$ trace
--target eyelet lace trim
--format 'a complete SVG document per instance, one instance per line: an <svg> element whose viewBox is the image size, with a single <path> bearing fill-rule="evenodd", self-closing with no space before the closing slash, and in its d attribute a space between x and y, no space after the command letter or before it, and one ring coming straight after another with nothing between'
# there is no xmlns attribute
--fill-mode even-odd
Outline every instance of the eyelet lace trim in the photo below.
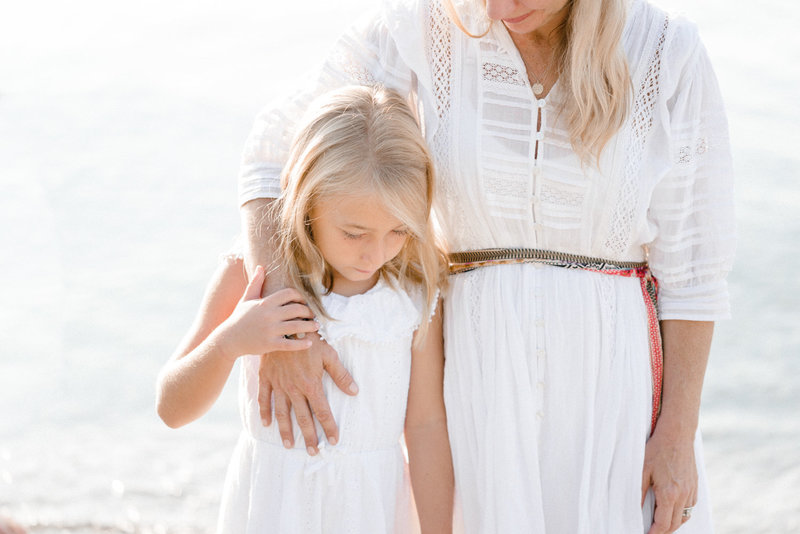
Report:
<svg viewBox="0 0 800 534"><path fill-rule="evenodd" d="M518 69L513 67L506 66L490 62L484 62L482 68L482 73L484 81L489 81L521 86L526 86L525 82L522 78Z"/></svg>
<svg viewBox="0 0 800 534"><path fill-rule="evenodd" d="M620 255L626 251L632 234L636 201L639 196L638 176L646 139L653 125L653 113L660 90L660 78L662 55L670 17L666 16L646 74L636 95L632 111L632 123L622 186L612 216L610 233L604 245L611 255Z"/></svg>

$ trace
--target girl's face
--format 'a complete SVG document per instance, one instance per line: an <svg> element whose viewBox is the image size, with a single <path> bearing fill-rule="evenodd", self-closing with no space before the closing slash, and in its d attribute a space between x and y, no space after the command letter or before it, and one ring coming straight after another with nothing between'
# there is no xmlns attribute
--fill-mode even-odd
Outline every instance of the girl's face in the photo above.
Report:
<svg viewBox="0 0 800 534"><path fill-rule="evenodd" d="M363 195L341 196L318 201L311 211L311 228L314 242L333 271L333 291L347 296L362 293L373 287L379 276L378 269L398 255L408 238L408 229L404 224L385 209L381 200L376 194Z"/></svg>
<svg viewBox="0 0 800 534"><path fill-rule="evenodd" d="M568 0L486 0L486 9L489 19L502 21L510 32L521 34L529 34L535 32L539 32L546 35L566 17Z"/></svg>

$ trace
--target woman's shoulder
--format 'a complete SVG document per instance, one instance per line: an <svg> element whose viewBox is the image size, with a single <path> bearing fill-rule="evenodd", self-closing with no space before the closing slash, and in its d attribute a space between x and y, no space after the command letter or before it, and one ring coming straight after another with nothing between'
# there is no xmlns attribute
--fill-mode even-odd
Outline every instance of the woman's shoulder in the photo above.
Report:
<svg viewBox="0 0 800 534"><path fill-rule="evenodd" d="M635 79L653 71L653 67L658 67L662 74L668 76L681 69L692 56L700 42L700 38L697 25L683 14L670 12L647 0L634 0L631 5L623 37L623 41L632 74Z"/></svg>

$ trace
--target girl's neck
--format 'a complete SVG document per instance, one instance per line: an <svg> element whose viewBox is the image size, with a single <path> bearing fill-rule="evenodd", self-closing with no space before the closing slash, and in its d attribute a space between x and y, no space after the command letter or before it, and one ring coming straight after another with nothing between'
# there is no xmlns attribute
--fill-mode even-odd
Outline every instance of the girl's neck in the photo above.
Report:
<svg viewBox="0 0 800 534"><path fill-rule="evenodd" d="M349 280L337 274L333 276L332 292L341 296L349 297L365 293L371 289L377 284L380 274L376 272L373 277L367 280L359 281L355 281Z"/></svg>

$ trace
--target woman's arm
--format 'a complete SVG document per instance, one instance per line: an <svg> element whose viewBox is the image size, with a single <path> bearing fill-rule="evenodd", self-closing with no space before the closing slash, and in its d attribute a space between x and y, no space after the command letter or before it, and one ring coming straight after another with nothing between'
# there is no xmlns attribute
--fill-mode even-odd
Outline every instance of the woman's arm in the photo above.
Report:
<svg viewBox="0 0 800 534"><path fill-rule="evenodd" d="M260 299L260 288L264 281L264 270L260 267L256 269L251 284L247 285L241 260L227 261L218 269L209 285L194 323L158 377L157 412L167 425L174 428L182 426L200 417L211 407L221 392L236 359L241 355L265 351L292 350L309 346L309 341L285 339L286 334L313 331L317 329L316 322L304 320L314 317L311 310L302 304L302 296L294 290L281 291L266 299Z"/></svg>
<svg viewBox="0 0 800 534"><path fill-rule="evenodd" d="M648 534L661 534L675 531L683 523L682 510L696 505L698 480L694 451L694 442L698 424L699 410L703 381L709 354L714 323L709 321L663 320L661 324L664 358L664 366L662 408L654 433L646 445L642 490L642 502L649 487L653 487L656 505L653 524Z"/></svg>
<svg viewBox="0 0 800 534"><path fill-rule="evenodd" d="M350 374L344 367L333 349L329 346L314 332L305 338L312 343L307 350L266 354L262 356L259 372L259 391L258 398L262 422L266 426L272 423L273 406L283 443L289 448L294 446L294 436L290 414L293 408L310 455L316 454L318 441L313 416L320 422L329 443L334 444L338 441L338 430L322 386L322 374L327 372L339 388L347 394L355 395L358 389ZM275 223L271 216L270 206L275 199L254 199L243 205L241 211L242 228L246 237L245 257L249 273L257 265L269 265L270 273L262 289L262 295L266 296L288 286L286 272L280 258L276 258Z"/></svg>
<svg viewBox="0 0 800 534"><path fill-rule="evenodd" d="M422 346L412 351L412 363L405 429L405 438L408 450L411 479L420 522L423 534L452 532L454 488L454 477L443 396L444 361L442 327L442 308L440 302Z"/></svg>

